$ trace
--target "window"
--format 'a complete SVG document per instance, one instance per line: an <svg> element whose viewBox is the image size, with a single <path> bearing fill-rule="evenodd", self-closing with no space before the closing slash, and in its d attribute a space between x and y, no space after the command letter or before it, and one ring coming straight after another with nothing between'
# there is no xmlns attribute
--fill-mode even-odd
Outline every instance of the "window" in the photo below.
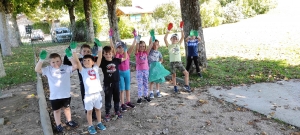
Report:
<svg viewBox="0 0 300 135"><path fill-rule="evenodd" d="M133 22L137 22L141 21L141 14L133 14L131 15L130 16L130 20Z"/></svg>

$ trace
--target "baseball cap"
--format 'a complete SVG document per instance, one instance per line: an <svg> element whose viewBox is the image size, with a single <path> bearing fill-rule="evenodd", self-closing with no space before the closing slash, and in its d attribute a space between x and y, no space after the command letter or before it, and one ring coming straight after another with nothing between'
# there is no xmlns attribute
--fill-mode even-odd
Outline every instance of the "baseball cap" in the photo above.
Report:
<svg viewBox="0 0 300 135"><path fill-rule="evenodd" d="M116 44L116 48L120 46L124 48L125 48L126 44L125 43L121 41L117 41Z"/></svg>
<svg viewBox="0 0 300 135"><path fill-rule="evenodd" d="M176 33L172 35L171 38L176 37L178 40L178 37L179 39L178 34L176 34Z"/></svg>

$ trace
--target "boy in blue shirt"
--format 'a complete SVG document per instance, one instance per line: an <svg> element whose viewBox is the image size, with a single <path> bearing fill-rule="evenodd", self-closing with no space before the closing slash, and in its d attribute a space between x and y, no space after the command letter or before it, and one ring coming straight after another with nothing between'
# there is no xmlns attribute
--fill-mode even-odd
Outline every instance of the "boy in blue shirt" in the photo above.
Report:
<svg viewBox="0 0 300 135"><path fill-rule="evenodd" d="M198 32L195 30L191 30L190 34L191 35L186 38L188 51L187 50L188 54L187 61L186 70L189 71L192 61L194 61L195 67L196 65L196 70L200 78L202 78L202 74L201 74L198 62L198 45L201 40L202 39L198 36Z"/></svg>

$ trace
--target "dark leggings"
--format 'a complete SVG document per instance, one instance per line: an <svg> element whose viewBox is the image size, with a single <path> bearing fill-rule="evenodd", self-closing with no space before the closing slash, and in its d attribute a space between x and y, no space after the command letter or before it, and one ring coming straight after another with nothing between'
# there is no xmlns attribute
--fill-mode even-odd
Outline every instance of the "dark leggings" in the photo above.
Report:
<svg viewBox="0 0 300 135"><path fill-rule="evenodd" d="M198 56L188 56L187 61L186 70L189 71L192 61L193 60L196 67L197 74L198 73L200 73L200 70L198 62Z"/></svg>
<svg viewBox="0 0 300 135"><path fill-rule="evenodd" d="M111 100L113 99L115 112L118 112L119 110L120 95L119 86L119 82L113 82L115 83L105 84L104 85L105 101L105 108L106 114L109 114L110 112L110 110L112 106L111 104Z"/></svg>

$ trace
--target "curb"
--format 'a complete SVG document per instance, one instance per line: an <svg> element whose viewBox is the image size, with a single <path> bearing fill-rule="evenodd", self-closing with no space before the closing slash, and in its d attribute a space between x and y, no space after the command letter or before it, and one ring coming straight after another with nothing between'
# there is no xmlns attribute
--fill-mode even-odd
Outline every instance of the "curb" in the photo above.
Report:
<svg viewBox="0 0 300 135"><path fill-rule="evenodd" d="M50 120L49 114L46 108L47 106L46 100L45 98L44 91L41 78L40 74L37 73L37 92L39 101L39 105L40 115L41 124L43 131L44 135L53 135L53 132Z"/></svg>
<svg viewBox="0 0 300 135"><path fill-rule="evenodd" d="M176 82L178 82L182 84L185 84L184 80L180 78L176 77ZM170 75L169 75L165 77L167 80L172 80L172 76ZM131 61L130 62L130 66L134 66L137 64Z"/></svg>

